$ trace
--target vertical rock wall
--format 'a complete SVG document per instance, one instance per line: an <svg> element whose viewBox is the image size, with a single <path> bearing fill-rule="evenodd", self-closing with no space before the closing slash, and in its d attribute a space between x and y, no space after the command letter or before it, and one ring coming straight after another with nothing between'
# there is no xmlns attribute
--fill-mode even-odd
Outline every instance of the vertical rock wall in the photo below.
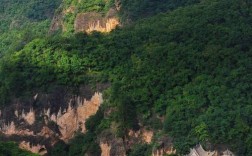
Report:
<svg viewBox="0 0 252 156"><path fill-rule="evenodd" d="M42 155L46 154L47 148L42 144L33 144L32 142L22 141L23 136L26 140L30 137L35 138L41 138L49 139L51 145L54 145L58 140L62 140L66 142L74 136L75 132L79 131L83 133L86 133L85 122L90 116L95 115L101 105L103 101L102 94L100 93L95 93L89 101L81 97L77 97L73 98L69 101L68 108L64 109L60 108L58 112L51 112L51 108L45 109L41 109L37 110L32 107L28 112L17 110L15 110L12 117L13 121L6 123L4 122L0 123L0 134L10 138L14 136L18 138L21 148ZM53 129L49 128L51 123L54 123L58 128L58 132Z"/></svg>

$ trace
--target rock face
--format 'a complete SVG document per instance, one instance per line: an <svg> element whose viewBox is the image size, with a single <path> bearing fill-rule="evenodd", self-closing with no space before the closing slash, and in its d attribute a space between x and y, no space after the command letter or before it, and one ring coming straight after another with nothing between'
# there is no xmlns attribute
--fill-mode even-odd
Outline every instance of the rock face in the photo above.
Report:
<svg viewBox="0 0 252 156"><path fill-rule="evenodd" d="M101 142L100 144L101 152L102 150L101 156L110 156L110 154L111 146L107 143L105 143Z"/></svg>
<svg viewBox="0 0 252 156"><path fill-rule="evenodd" d="M55 14L52 20L49 31L49 34L53 34L52 33L61 29L62 29L63 23L63 13L58 13L56 14Z"/></svg>
<svg viewBox="0 0 252 156"><path fill-rule="evenodd" d="M163 156L172 154L176 154L176 148L175 150L172 142L173 141L170 137L166 136L162 136L164 137L159 138L156 142L157 145L153 148L152 155L153 156Z"/></svg>
<svg viewBox="0 0 252 156"><path fill-rule="evenodd" d="M47 151L44 145L36 144L38 145L33 145L29 142L26 142L24 141L19 144L19 148L29 151L33 153L36 153L40 155L44 155L47 154Z"/></svg>
<svg viewBox="0 0 252 156"><path fill-rule="evenodd" d="M104 13L98 12L81 12L79 11L77 6L75 6L79 4L73 5L72 5L66 8L60 7L59 10L62 10L56 12L52 20L51 25L49 30L49 34L51 34L56 31L61 30L64 32L68 32L69 26L70 28L72 33L72 28L74 29L75 33L81 32L85 32L89 33L93 31L103 32L109 32L116 28L116 27L120 25L120 22L118 17L117 16L119 9L120 11L121 5L121 1L119 0L115 0L114 5L114 6L110 8L108 12L107 12L105 16ZM66 23L66 17L69 16L69 15L74 18L74 24L72 23ZM78 1L78 3L85 3L82 1Z"/></svg>
<svg viewBox="0 0 252 156"><path fill-rule="evenodd" d="M11 123L5 124L4 123L1 127L3 128L0 128L0 132L1 132L6 135L9 136L13 135L26 136L24 135L30 136L34 136L34 132L29 130L30 129L17 129L15 123L12 121Z"/></svg>
<svg viewBox="0 0 252 156"><path fill-rule="evenodd" d="M108 142L100 142L101 154L101 156L126 156L126 151L124 147L124 145L122 139L121 139L117 138L119 139L108 140Z"/></svg>
<svg viewBox="0 0 252 156"><path fill-rule="evenodd" d="M126 150L123 139L122 138L118 138L110 131L103 131L103 132L100 137L100 143L101 153L102 151L101 156L126 156Z"/></svg>
<svg viewBox="0 0 252 156"><path fill-rule="evenodd" d="M137 131L130 130L128 134L129 137L130 135L131 140L128 141L133 143L132 144L136 142L136 140L139 140L148 144L150 144L152 140L154 133L154 132L150 130L145 130L147 129L143 128Z"/></svg>
<svg viewBox="0 0 252 156"><path fill-rule="evenodd" d="M95 12L83 13L79 13L76 18L75 21L74 26L75 32L87 32L89 33L93 31L105 32L109 32L116 28L119 24L119 19L114 16L111 15L113 11L114 12L112 9L111 13L104 17L100 14Z"/></svg>
<svg viewBox="0 0 252 156"><path fill-rule="evenodd" d="M19 143L21 148L42 155L46 154L47 148L52 146L61 139L65 142L72 138L77 131L84 133L86 132L85 123L90 116L95 115L101 105L103 101L102 94L97 92L88 100L82 96L73 96L68 99L68 104L63 102L57 106L58 109L54 108L53 103L54 100L60 102L60 99L54 99L46 98L39 99L38 95L34 96L31 101L35 105L40 102L47 103L44 101L51 100L52 103L48 102L52 107L41 108L42 106L35 108L25 109L25 108L21 111L17 108L9 108L1 112L0 134L3 134L4 140L10 141L14 141ZM22 107L15 104L12 106L18 107ZM25 103L21 105L23 106L29 105ZM87 97L90 92L86 91ZM84 90L88 90L85 87ZM40 144L41 140L43 143Z"/></svg>
<svg viewBox="0 0 252 156"><path fill-rule="evenodd" d="M98 110L102 102L102 94L98 93L95 93L95 94L91 99L90 101L84 100L86 99L82 100L81 99L80 97L77 97L76 102L77 100L77 108L75 108L70 105L69 106L67 110L63 112L63 115L60 111L55 119L53 114L51 117L52 120L56 120L56 122L58 126L62 136L61 139L65 141L67 141L72 138L75 132L79 130L83 133L85 133L86 128L85 127L85 121L91 116L95 114Z"/></svg>
<svg viewBox="0 0 252 156"><path fill-rule="evenodd" d="M30 125L34 124L35 120L35 113L31 108L30 111L28 113L24 113L24 110L22 113L22 118Z"/></svg>

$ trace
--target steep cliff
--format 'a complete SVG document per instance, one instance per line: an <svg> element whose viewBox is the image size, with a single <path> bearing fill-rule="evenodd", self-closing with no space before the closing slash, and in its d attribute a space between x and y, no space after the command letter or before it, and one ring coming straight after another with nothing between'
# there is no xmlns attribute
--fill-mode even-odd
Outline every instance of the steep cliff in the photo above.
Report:
<svg viewBox="0 0 252 156"><path fill-rule="evenodd" d="M86 133L85 122L88 118L96 113L101 105L103 101L102 94L97 92L93 94L91 98L87 99L82 96L69 96L67 99L67 95L63 93L57 93L60 98L60 94L64 99L57 101L57 97L53 97L53 95L44 95L36 94L34 97L30 99L33 104L30 109L26 112L25 108L28 103L22 102L18 104L11 109L5 109L0 112L2 112L0 118L1 119L0 132L1 137L5 140L20 142L19 143L20 148L42 155L46 155L47 151L47 148L51 148L54 144L61 140L68 142L68 140L73 138L76 132ZM46 107L46 105L55 102L62 103L52 107ZM42 105L43 106L36 107L34 103L41 103ZM45 102L45 100L47 104L44 104L40 102ZM86 92L87 94L91 93ZM17 108L24 108L20 109Z"/></svg>
<svg viewBox="0 0 252 156"><path fill-rule="evenodd" d="M120 23L118 18L116 17L113 9L111 9L106 17L104 17L100 14L95 12L85 13L81 13L77 14L74 25L75 32L87 32L89 33L93 31L104 32L109 32L116 28L119 24Z"/></svg>
<svg viewBox="0 0 252 156"><path fill-rule="evenodd" d="M54 18L53 18L49 32L51 33L60 29L64 32L76 32L74 33L81 32L85 32L89 33L93 31L104 32L109 32L116 28L116 27L120 25L120 21L118 17L118 12L120 9L120 1L115 0L117 1L109 1L105 2L102 1L106 7L106 8L109 7L109 9L102 8L98 9L99 10L93 8L101 7L99 3L96 4L95 2L90 4L85 5L85 3L89 3L84 1L80 1L73 3L67 4L69 5L63 3L59 9L60 11L56 12ZM83 5L86 7L81 7Z"/></svg>

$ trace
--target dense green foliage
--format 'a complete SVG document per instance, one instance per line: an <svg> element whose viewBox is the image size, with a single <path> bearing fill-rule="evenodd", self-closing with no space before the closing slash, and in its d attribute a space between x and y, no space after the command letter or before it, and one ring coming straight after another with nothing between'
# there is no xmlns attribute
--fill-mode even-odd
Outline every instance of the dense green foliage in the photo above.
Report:
<svg viewBox="0 0 252 156"><path fill-rule="evenodd" d="M7 104L8 97L15 96L21 96L35 89L47 91L49 85L63 85L76 86L87 83L111 81L112 86L108 91L108 99L107 106L115 108L115 111L108 120L98 116L90 118L100 124L95 125L91 122L87 123L90 132L73 140L68 150L72 155L89 151L97 151L95 138L102 128L106 128L114 120L118 125L118 136L125 136L128 129L137 129L139 122L146 126L153 127L154 124L148 121L157 115L165 116L164 127L164 132L173 137L176 149L180 153L186 153L189 148L200 142L202 144L210 142L214 145L221 144L227 145L239 155L252 155L252 71L252 4L250 0L203 0L199 3L179 8L173 11L140 21L132 26L116 30L109 34L94 33L90 35L84 34L77 34L71 37L64 38L57 36L53 38L39 39L34 40L28 44L21 50L5 57L1 60L0 71L0 93L1 105ZM133 156L148 148L143 145L135 148L132 152ZM182 0L180 4L172 6L165 5L163 10L172 9L176 6L187 5ZM135 12L139 12L140 6L133 3L128 3L136 6L132 8ZM163 1L155 1L160 6ZM145 1L149 7L151 1ZM122 4L127 2L122 0Z"/></svg>
<svg viewBox="0 0 252 156"><path fill-rule="evenodd" d="M163 12L165 12L176 9L177 8L182 6L186 6L192 4L200 2L200 0L136 0L121 0L121 13L120 13L124 22L126 22L129 20L133 20L133 21L146 17L157 14Z"/></svg>
<svg viewBox="0 0 252 156"><path fill-rule="evenodd" d="M100 156L101 154L101 149L99 148L99 144L96 143L94 134L93 134L89 132L85 134L76 134L75 138L71 140L68 144L63 143L65 142L60 142L55 145L49 152L49 155L56 156L82 156L86 154L89 154L93 156Z"/></svg>
<svg viewBox="0 0 252 156"><path fill-rule="evenodd" d="M107 11L109 8L113 3L113 1L109 0L103 1L105 0L82 0L81 2L78 0L63 0L64 6L66 8L70 7L71 6L75 7L76 10L78 10L78 12L84 12L95 11L99 12L103 11Z"/></svg>
<svg viewBox="0 0 252 156"><path fill-rule="evenodd" d="M50 0L10 0L12 1L6 0L0 0L0 21L1 19L0 26L0 41L1 39L0 48L0 55L21 49L24 45L36 37L40 37L44 36L47 32L49 27L50 21L53 15L55 10L59 5L61 1L57 0L52 1Z"/></svg>
<svg viewBox="0 0 252 156"><path fill-rule="evenodd" d="M0 140L0 156L39 156L36 154L32 154L29 152L19 149L17 144L12 142L1 142Z"/></svg>
<svg viewBox="0 0 252 156"><path fill-rule="evenodd" d="M129 156L147 156L151 155L151 151L152 153L150 146L151 145L143 144L138 144L134 146L132 150L131 152L130 150Z"/></svg>

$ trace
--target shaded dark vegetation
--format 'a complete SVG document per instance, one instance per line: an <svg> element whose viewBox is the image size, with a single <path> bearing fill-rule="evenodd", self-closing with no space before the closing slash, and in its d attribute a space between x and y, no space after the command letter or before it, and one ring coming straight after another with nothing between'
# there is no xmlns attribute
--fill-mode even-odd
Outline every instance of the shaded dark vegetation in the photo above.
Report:
<svg viewBox="0 0 252 156"><path fill-rule="evenodd" d="M136 0L138 1L132 0L121 0L120 2L121 8L120 15L123 21L127 23L127 22L134 21L161 13L165 13L166 12L171 11L179 7L181 7L190 5L201 2L199 1L201 0Z"/></svg>
<svg viewBox="0 0 252 156"><path fill-rule="evenodd" d="M29 152L19 149L17 144L13 142L0 142L0 156L18 156L16 155L21 156L39 156L36 154L32 154Z"/></svg>
<svg viewBox="0 0 252 156"><path fill-rule="evenodd" d="M0 21L1 19L0 26L0 41L1 39L0 48L0 57L5 54L22 49L25 45L35 38L46 36L50 23L55 11L59 6L62 0L53 0L55 1L47 0L21 0L23 1L17 0L0 0Z"/></svg>
<svg viewBox="0 0 252 156"><path fill-rule="evenodd" d="M108 100L105 105L116 110L110 117L105 118L100 114L90 119L97 123L87 122L89 131L86 135L80 134L71 142L70 146L60 143L55 147L55 153L66 152L72 153L101 152L96 149L97 145L96 137L103 130L110 127L113 120L118 123L117 135L124 138L129 129L138 129L138 122L150 127L159 126L154 122L149 122L153 116L166 116L163 125L163 131L173 137L175 146L179 153L187 153L188 149L198 143L207 144L226 144L239 155L252 155L252 105L252 62L252 26L252 5L250 1L242 0L204 0L197 4L182 7L168 13L164 13L138 22L131 26L116 30L108 34L102 34L95 32L89 35L85 34L77 34L73 36L65 37L57 36L33 40L22 49L10 55L6 55L1 61L0 70L0 102L2 106L7 105L10 97L20 97L34 89L46 91L50 85L78 86L82 84L87 84L101 82L111 82L112 86L105 95ZM150 147L143 145L134 149L130 155L142 155L138 153ZM154 4L163 4L161 0ZM122 4L127 3L122 0Z"/></svg>

